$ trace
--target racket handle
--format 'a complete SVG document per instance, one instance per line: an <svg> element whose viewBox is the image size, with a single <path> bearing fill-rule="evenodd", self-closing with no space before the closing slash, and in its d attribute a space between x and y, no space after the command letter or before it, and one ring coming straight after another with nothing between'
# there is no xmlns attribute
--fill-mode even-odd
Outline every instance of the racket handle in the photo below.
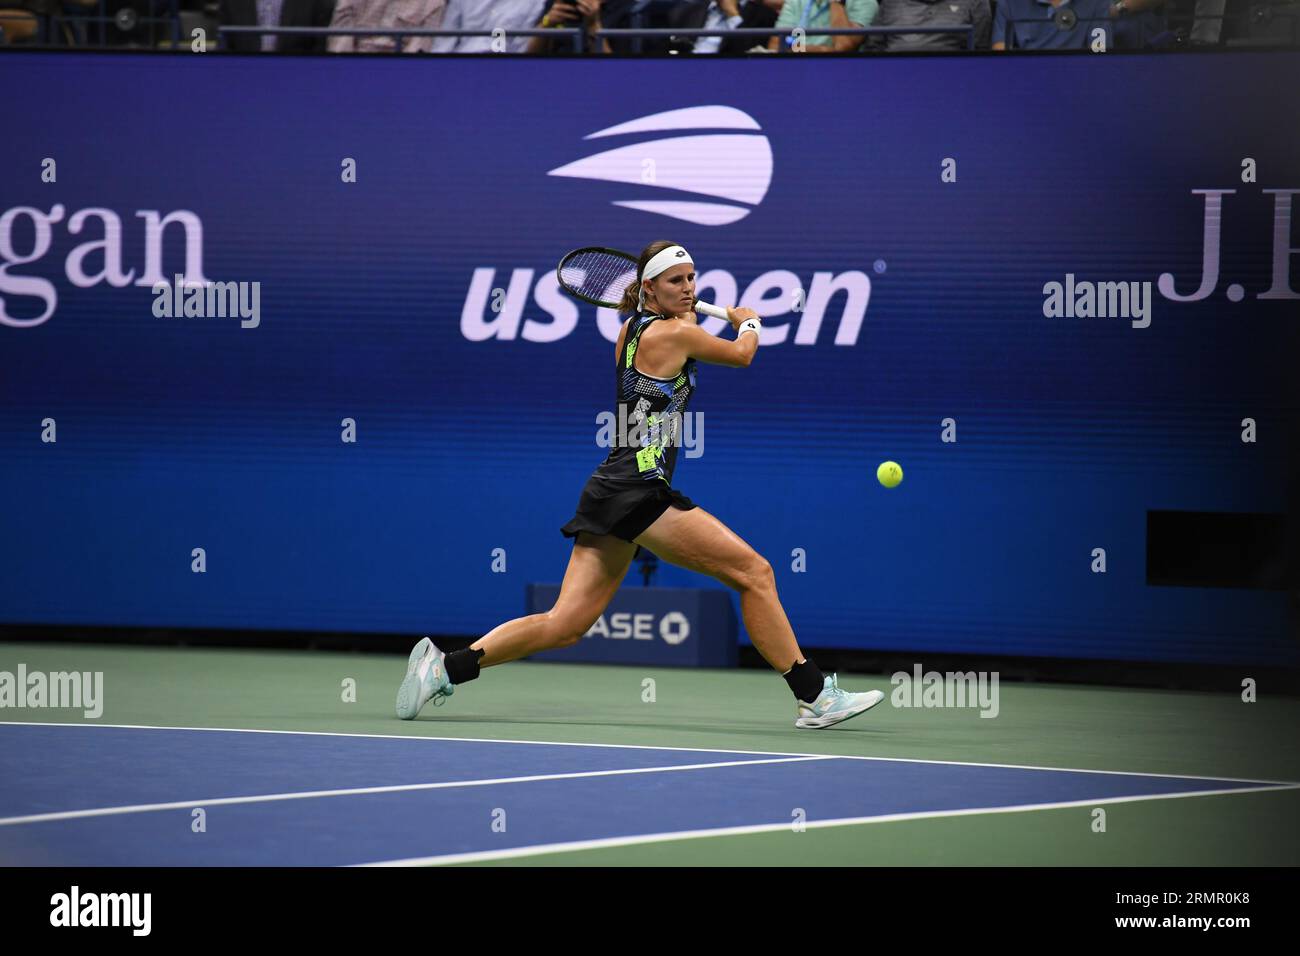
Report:
<svg viewBox="0 0 1300 956"><path fill-rule="evenodd" d="M724 319L728 319L728 313L725 308L702 302L696 301L694 308L695 311L713 317Z"/></svg>

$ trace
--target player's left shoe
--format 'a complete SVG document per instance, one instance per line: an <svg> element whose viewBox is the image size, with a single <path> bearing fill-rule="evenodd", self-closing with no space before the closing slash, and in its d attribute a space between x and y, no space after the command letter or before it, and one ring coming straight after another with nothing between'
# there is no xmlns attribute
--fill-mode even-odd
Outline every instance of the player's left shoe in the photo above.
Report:
<svg viewBox="0 0 1300 956"><path fill-rule="evenodd" d="M454 691L454 686L447 677L444 662L444 654L426 637L416 644L409 657L407 673L398 691L396 702L396 713L399 718L406 720L414 719L428 701L433 700L435 706L441 706Z"/></svg>
<svg viewBox="0 0 1300 956"><path fill-rule="evenodd" d="M825 676L822 693L811 703L797 700L797 711L796 728L807 729L819 729L828 727L858 715L873 707L885 698L883 692L876 690L863 693L851 693L838 688L836 675Z"/></svg>

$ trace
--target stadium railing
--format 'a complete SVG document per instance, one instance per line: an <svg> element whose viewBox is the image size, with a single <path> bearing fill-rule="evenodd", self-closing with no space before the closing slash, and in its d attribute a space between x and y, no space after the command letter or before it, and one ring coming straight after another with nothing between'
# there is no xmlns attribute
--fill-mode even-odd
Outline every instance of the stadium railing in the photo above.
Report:
<svg viewBox="0 0 1300 956"><path fill-rule="evenodd" d="M175 45L181 38L182 13L179 8L179 0L150 0L148 13L142 16L133 8L123 8L109 16L106 0L95 0L83 6L96 6L97 13L70 12L63 7L54 14L16 8L0 9L0 39L4 36L5 20L33 19L37 20L37 33L41 45L54 45L52 35L57 27L64 27L80 34L89 41L92 26L97 26L98 43L86 42L80 49L107 45L108 26L112 25L123 33L142 28L149 28L152 37L159 33L167 33L169 45ZM0 7L4 7L4 0L0 0Z"/></svg>
<svg viewBox="0 0 1300 956"><path fill-rule="evenodd" d="M345 36L368 37L381 36L397 38L392 51L396 53L400 51L403 41L409 37L452 37L493 36L496 31L490 30L396 29L311 27L274 27L219 25L218 30L220 39L230 35L261 35L266 34L304 36ZM576 52L582 52L584 31L579 27L569 28L523 28L503 31L503 36L542 36L550 38L571 38ZM218 48L224 47L224 40L220 40Z"/></svg>
<svg viewBox="0 0 1300 956"><path fill-rule="evenodd" d="M402 40L411 36L492 36L493 30L445 30L383 29L295 27L229 26L218 27L221 35L250 34L387 36L398 37L393 53L400 48ZM790 31L757 27L730 29L638 28L606 28L592 31L592 36L603 37L654 38L743 37L766 38L774 36L789 37ZM973 49L974 28L968 25L937 27L921 27L803 28L803 34L810 36L817 35L966 34L967 49ZM520 29L503 31L505 36L542 36L554 38L573 35L575 53L583 51L583 29L576 28ZM603 55L598 50L590 55Z"/></svg>
<svg viewBox="0 0 1300 956"><path fill-rule="evenodd" d="M764 38L778 36L787 41L791 39L793 31L772 28L753 27L730 29L640 28L606 28L593 31L596 36L607 37L682 39L706 37L741 38L745 37ZM861 35L865 37L877 35L904 34L966 34L966 49L974 49L974 28L971 24L956 26L930 27L907 26L903 27L821 28L808 27L800 28L805 36Z"/></svg>

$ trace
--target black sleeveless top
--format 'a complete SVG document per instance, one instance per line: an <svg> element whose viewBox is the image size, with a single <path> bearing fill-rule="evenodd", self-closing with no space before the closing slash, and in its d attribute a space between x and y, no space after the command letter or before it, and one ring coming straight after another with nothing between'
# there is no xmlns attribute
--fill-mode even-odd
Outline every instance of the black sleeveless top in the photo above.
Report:
<svg viewBox="0 0 1300 956"><path fill-rule="evenodd" d="M616 364L616 397L617 409L609 455L596 470L595 475L608 480L661 482L670 486L676 461L687 405L696 385L695 358L688 358L676 378L660 378L643 373L635 367L635 355L642 333L653 323L666 317L652 313L636 313L630 323L626 342ZM620 445L625 436L629 444Z"/></svg>

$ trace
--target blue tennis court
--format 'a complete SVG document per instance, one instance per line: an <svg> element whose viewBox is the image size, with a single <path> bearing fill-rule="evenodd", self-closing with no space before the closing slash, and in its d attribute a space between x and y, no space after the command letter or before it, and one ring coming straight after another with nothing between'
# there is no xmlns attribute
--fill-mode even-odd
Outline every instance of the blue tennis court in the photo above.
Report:
<svg viewBox="0 0 1300 956"><path fill-rule="evenodd" d="M905 819L1296 788L1288 782L1038 768L829 755L342 734L13 723L0 725L0 863L7 865L349 865L400 862L434 863L512 857L565 849L734 833L751 833Z"/></svg>

